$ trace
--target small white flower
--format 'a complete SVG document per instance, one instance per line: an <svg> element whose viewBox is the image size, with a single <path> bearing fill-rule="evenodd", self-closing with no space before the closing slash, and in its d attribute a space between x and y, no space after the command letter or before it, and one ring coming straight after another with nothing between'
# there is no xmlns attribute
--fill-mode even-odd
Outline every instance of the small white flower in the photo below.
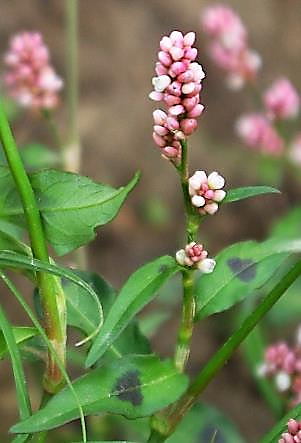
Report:
<svg viewBox="0 0 301 443"><path fill-rule="evenodd" d="M198 268L202 273L207 274L212 273L216 265L216 263L214 259L207 258L205 259L200 261L197 266Z"/></svg>
<svg viewBox="0 0 301 443"><path fill-rule="evenodd" d="M189 191L190 195L194 195L195 194L197 190L199 190L202 184L207 182L207 175L206 175L205 171L197 171L189 178L188 183L189 181Z"/></svg>
<svg viewBox="0 0 301 443"><path fill-rule="evenodd" d="M176 259L177 263L181 265L182 266L186 265L185 264L185 262L186 256L185 251L186 250L182 249L176 252Z"/></svg>
<svg viewBox="0 0 301 443"><path fill-rule="evenodd" d="M291 385L291 379L289 375L286 372L282 371L275 376L275 384L277 388L280 392L284 392L284 391L288 390Z"/></svg>
<svg viewBox="0 0 301 443"><path fill-rule="evenodd" d="M206 201L205 201L204 197L196 195L194 195L191 200L192 204L197 207L199 208L200 207L204 206Z"/></svg>
<svg viewBox="0 0 301 443"><path fill-rule="evenodd" d="M213 171L208 177L208 184L211 189L219 189L223 188L225 184L225 180L222 176L217 173L219 172Z"/></svg>
<svg viewBox="0 0 301 443"><path fill-rule="evenodd" d="M162 76L154 77L153 76L152 83L156 92L162 92L170 85L171 81L170 77L167 75L160 75Z"/></svg>

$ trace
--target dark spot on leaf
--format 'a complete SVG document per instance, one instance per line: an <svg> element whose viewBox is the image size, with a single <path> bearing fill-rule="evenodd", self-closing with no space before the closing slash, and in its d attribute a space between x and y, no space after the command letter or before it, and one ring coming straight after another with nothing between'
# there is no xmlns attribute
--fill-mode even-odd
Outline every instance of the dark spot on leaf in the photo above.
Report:
<svg viewBox="0 0 301 443"><path fill-rule="evenodd" d="M214 443L226 443L226 441L222 435L217 429L215 425L209 424L202 430L196 442L197 443L208 443L212 441L212 440L214 436Z"/></svg>
<svg viewBox="0 0 301 443"><path fill-rule="evenodd" d="M237 257L233 257L235 258L232 258L227 261L228 265L236 277L245 282L248 282L255 278L256 274L256 263L255 263L250 259L244 259L244 260Z"/></svg>
<svg viewBox="0 0 301 443"><path fill-rule="evenodd" d="M134 406L138 406L142 404L143 400L143 396L141 392L141 387L140 389L141 382L139 376L139 371L129 371L119 378L117 380L116 384L114 388L114 395L118 396L119 399L123 401L129 401Z"/></svg>
<svg viewBox="0 0 301 443"><path fill-rule="evenodd" d="M159 272L165 272L170 268L166 265L161 265L159 269Z"/></svg>

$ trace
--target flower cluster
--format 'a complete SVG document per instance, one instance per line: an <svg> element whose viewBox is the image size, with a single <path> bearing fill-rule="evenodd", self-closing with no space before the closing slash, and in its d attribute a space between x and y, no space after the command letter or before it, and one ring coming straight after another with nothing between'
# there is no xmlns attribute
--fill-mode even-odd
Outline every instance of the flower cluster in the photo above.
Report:
<svg viewBox="0 0 301 443"><path fill-rule="evenodd" d="M240 18L232 9L227 6L221 5L215 5L206 8L201 18L203 28L211 39L209 47L209 54L215 64L227 73L227 84L233 89L239 89L247 82L254 81L261 66L261 59L258 53L248 47L248 37L246 29Z"/></svg>
<svg viewBox="0 0 301 443"><path fill-rule="evenodd" d="M222 201L226 197L226 192L222 189L225 184L225 179L215 171L208 175L208 178L205 171L197 171L188 179L189 187L189 193L191 197L191 201L192 205L198 208L200 214L203 215L209 214L212 215L218 210L218 203Z"/></svg>
<svg viewBox="0 0 301 443"><path fill-rule="evenodd" d="M279 443L301 443L301 422L294 419L289 419L288 424L287 422L288 431L283 433L280 438L278 442Z"/></svg>
<svg viewBox="0 0 301 443"><path fill-rule="evenodd" d="M260 113L251 113L240 116L235 125L236 132L245 145L255 150L273 155L280 155L283 151L284 144L283 140L279 135L266 116Z"/></svg>
<svg viewBox="0 0 301 443"><path fill-rule="evenodd" d="M201 65L194 61L197 56L197 49L193 47L195 39L195 35L192 31L184 35L178 31L174 31L168 36L164 36L160 42L160 50L158 54L158 61L155 68L157 76L152 79L154 89L149 96L153 101L163 101L167 109L166 112L159 109L154 111L154 127L153 138L156 144L160 147L162 155L176 164L179 164L181 156L181 141L194 132L197 127L197 118L202 114L204 107L200 102L200 93L202 86L201 82L205 76Z"/></svg>
<svg viewBox="0 0 301 443"><path fill-rule="evenodd" d="M37 110L52 109L56 107L59 100L58 93L63 86L62 79L58 77L50 63L49 52L43 41L41 34L37 32L24 32L16 35L11 39L9 49L5 56L5 63L7 67L7 71L4 80L9 93L11 96L20 106Z"/></svg>
<svg viewBox="0 0 301 443"><path fill-rule="evenodd" d="M203 245L195 242L190 242L192 243L187 244L185 248L177 251L176 255L176 259L178 263L182 266L186 266L198 269L202 272L207 274L213 272L215 267L216 263L212 258L208 258L208 251L204 250Z"/></svg>
<svg viewBox="0 0 301 443"><path fill-rule="evenodd" d="M291 406L295 405L301 402L301 342L300 338L301 334L301 330L299 327L297 334L297 338L295 346L291 347L285 342L280 342L270 346L266 350L263 364L260 365L258 369L258 374L273 379L273 380L278 391L284 394L288 400Z"/></svg>

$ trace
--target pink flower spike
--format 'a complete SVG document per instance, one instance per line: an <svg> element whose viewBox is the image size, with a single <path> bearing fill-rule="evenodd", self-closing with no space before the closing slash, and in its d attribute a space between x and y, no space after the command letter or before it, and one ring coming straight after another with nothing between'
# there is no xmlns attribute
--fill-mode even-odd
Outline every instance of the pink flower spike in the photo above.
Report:
<svg viewBox="0 0 301 443"><path fill-rule="evenodd" d="M4 79L8 92L15 101L21 106L40 111L46 109L50 110L56 107L59 102L59 92L63 86L63 81L56 73L50 62L49 52L44 43L41 35L36 32L23 32L13 37L10 41L9 49L4 59L7 69Z"/></svg>
<svg viewBox="0 0 301 443"><path fill-rule="evenodd" d="M149 95L152 100L157 101L162 101L166 107L166 114L161 115L159 109L154 116L154 132L153 137L155 142L161 149L162 156L170 160L176 165L180 164L181 158L181 146L180 142L195 131L197 127L197 122L196 118L202 114L204 107L200 103L200 99L199 94L202 88L201 82L205 75L201 66L197 62L193 62L197 55L197 49L192 47L195 39L195 34L191 32L184 35L178 31L172 31L169 37L163 37L160 42L160 50L158 54L159 61L156 64L156 68L157 77L154 77L152 81L154 89ZM211 195L211 190L207 195Z"/></svg>

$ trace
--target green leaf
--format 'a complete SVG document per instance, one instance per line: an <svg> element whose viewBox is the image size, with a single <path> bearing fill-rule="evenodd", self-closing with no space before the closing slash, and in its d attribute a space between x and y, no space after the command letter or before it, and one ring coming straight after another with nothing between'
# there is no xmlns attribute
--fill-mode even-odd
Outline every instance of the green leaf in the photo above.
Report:
<svg viewBox="0 0 301 443"><path fill-rule="evenodd" d="M139 319L139 323L141 331L143 334L150 338L154 336L157 332L160 327L170 318L170 313L166 310L167 311L162 310L150 313L146 315Z"/></svg>
<svg viewBox="0 0 301 443"><path fill-rule="evenodd" d="M299 404L288 412L284 417L280 419L277 423L263 438L260 442L261 443L273 443L277 442L283 432L287 431L287 424L289 419L292 418L298 420L300 420L301 416L301 405L299 402Z"/></svg>
<svg viewBox="0 0 301 443"><path fill-rule="evenodd" d="M0 326L2 330L2 335L3 341L6 345L6 348L10 355L12 365L16 388L16 395L19 409L19 413L21 420L27 419L31 414L31 406L28 392L26 382L25 376L23 368L20 354L15 338L14 332L10 323L6 316L4 311L0 305Z"/></svg>
<svg viewBox="0 0 301 443"><path fill-rule="evenodd" d="M228 203L237 201L241 200L260 195L274 193L280 193L280 191L272 187L268 186L253 186L249 187L242 187L228 190L225 198L222 203Z"/></svg>
<svg viewBox="0 0 301 443"><path fill-rule="evenodd" d="M86 365L91 366L103 355L108 348L117 338L125 328L133 317L148 303L155 297L158 290L170 276L179 270L179 266L176 263L175 259L169 256L163 256L143 266L132 274L121 290L116 301L113 305L108 314L103 325L90 350L87 358Z"/></svg>
<svg viewBox="0 0 301 443"><path fill-rule="evenodd" d="M301 206L297 206L287 214L280 218L274 225L271 232L271 237L294 238L301 237Z"/></svg>
<svg viewBox="0 0 301 443"><path fill-rule="evenodd" d="M23 233L22 229L15 225L5 220L0 220L0 250L11 250L25 255L32 256L31 248L20 240L21 233Z"/></svg>
<svg viewBox="0 0 301 443"><path fill-rule="evenodd" d="M51 170L45 170L31 174L30 178L42 217L46 236L58 255L63 255L85 244L94 239L95 235L94 229L111 221L117 214L123 202L140 178L138 172L126 186L116 189L110 186L94 182L90 179L73 173ZM23 209L8 168L0 166L0 192L2 197L0 204L0 218L19 217L23 214Z"/></svg>
<svg viewBox="0 0 301 443"><path fill-rule="evenodd" d="M211 442L214 435L216 434L216 442L231 443L244 443L245 441L241 436L232 423L220 412L215 408L208 405L197 403L184 418L175 431L166 441L166 443L193 443L198 442L203 443L207 443Z"/></svg>
<svg viewBox="0 0 301 443"><path fill-rule="evenodd" d="M12 327L12 330L13 334L16 344L20 344L33 337L37 335L38 333L39 332L35 329L37 328L29 327ZM4 357L5 357L6 353L7 355L8 349L7 345L3 332L0 332L0 359Z"/></svg>
<svg viewBox="0 0 301 443"><path fill-rule="evenodd" d="M67 281L64 285L64 290L67 302L67 323L82 330L88 336L92 334L97 328L101 320L96 302L94 298L87 298L87 294L85 290L79 286L75 287ZM116 341L112 344L103 357L102 362L108 362L127 354L147 354L151 352L150 344L146 338L141 333L136 321L132 320ZM116 292L106 281L96 274L80 271L74 271L77 275L93 288L98 297L103 309L105 317L116 297Z"/></svg>
<svg viewBox="0 0 301 443"><path fill-rule="evenodd" d="M97 295L91 286L90 286L74 272L73 272L68 269L61 266L58 266L52 263L45 263L33 258L30 258L14 252L10 251L0 251L0 266L2 263L2 267L22 269L27 269L37 271L44 271L49 273L60 277L64 277L72 282L86 291L87 294L95 300L95 308L97 305L97 310L99 314L100 321L95 331L86 339L81 342L81 344L93 337L98 331L102 325L103 314L102 307Z"/></svg>
<svg viewBox="0 0 301 443"><path fill-rule="evenodd" d="M213 274L201 275L196 284L197 308L197 319L203 318L210 315L226 310L249 295L253 293L255 289L262 287L271 277L285 259L291 254L301 252L301 240L291 240L271 239L261 243L253 241L247 241L231 245L218 254L216 258L217 264Z"/></svg>
<svg viewBox="0 0 301 443"><path fill-rule="evenodd" d="M155 356L138 356L129 356L115 361L110 365L95 369L73 382L73 386L83 408L85 415L97 414L105 412L124 415L129 418L148 416L176 401L183 394L189 382L186 376L178 373L171 361L162 362ZM41 430L51 429L78 418L78 408L69 389L65 388L49 400L45 407L35 413L28 419L14 426L11 431L17 433L37 432Z"/></svg>
<svg viewBox="0 0 301 443"><path fill-rule="evenodd" d="M55 166L60 163L60 157L58 152L54 151L43 145L38 143L34 143L29 145L23 146L20 152L22 158L25 164L26 168L30 170L35 169L47 168Z"/></svg>

